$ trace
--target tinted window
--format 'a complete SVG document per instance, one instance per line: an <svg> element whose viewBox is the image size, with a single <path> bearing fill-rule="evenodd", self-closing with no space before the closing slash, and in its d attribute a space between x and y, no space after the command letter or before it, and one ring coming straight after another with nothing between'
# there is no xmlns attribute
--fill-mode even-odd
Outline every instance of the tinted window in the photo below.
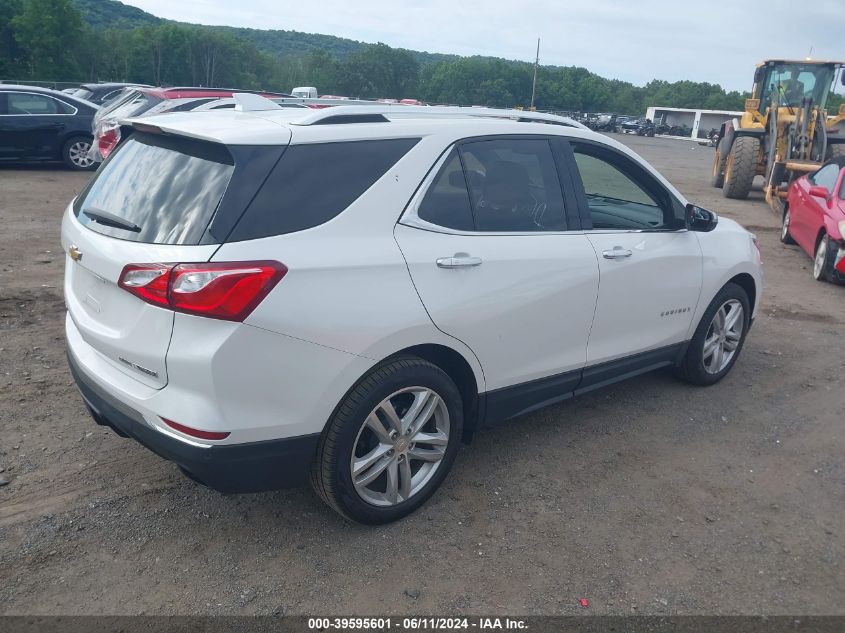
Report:
<svg viewBox="0 0 845 633"><path fill-rule="evenodd" d="M171 139L136 133L105 162L75 205L76 217L91 230L122 239L146 243L194 245L199 242L225 191L234 169L231 157L223 146L184 139ZM141 229L134 231L114 227L95 219L98 214L115 216Z"/></svg>
<svg viewBox="0 0 845 633"><path fill-rule="evenodd" d="M233 231L230 240L237 241L290 233L317 226L337 216L379 179L417 143L419 139L393 139L384 140L295 145L287 149Z"/></svg>
<svg viewBox="0 0 845 633"><path fill-rule="evenodd" d="M476 230L487 232L511 232L565 230L566 226L563 200L555 162L548 141L541 139L513 139L471 142L461 145L461 155L471 198Z"/></svg>
<svg viewBox="0 0 845 633"><path fill-rule="evenodd" d="M98 114L100 118L107 115L111 118L117 119L128 118L145 112L161 101L161 99L136 91L132 95L115 101L106 109Z"/></svg>
<svg viewBox="0 0 845 633"><path fill-rule="evenodd" d="M9 114L15 115L28 114L38 115L61 114L69 114L73 112L72 108L66 104L55 99L43 95L27 93L17 93L9 92L7 95L7 106Z"/></svg>
<svg viewBox="0 0 845 633"><path fill-rule="evenodd" d="M647 229L673 228L675 223L671 205L661 201L654 191L655 187L637 165L628 159L611 152L605 152L592 146L574 144L573 149L586 196L594 229L642 230Z"/></svg>
<svg viewBox="0 0 845 633"><path fill-rule="evenodd" d="M474 227L471 205L465 177L458 152L453 149L440 171L425 195L417 211L418 218L449 229L472 231Z"/></svg>
<svg viewBox="0 0 845 633"><path fill-rule="evenodd" d="M830 164L823 167L812 175L811 175L810 180L814 185L826 187L829 191L833 191L839 174L839 166L835 164Z"/></svg>

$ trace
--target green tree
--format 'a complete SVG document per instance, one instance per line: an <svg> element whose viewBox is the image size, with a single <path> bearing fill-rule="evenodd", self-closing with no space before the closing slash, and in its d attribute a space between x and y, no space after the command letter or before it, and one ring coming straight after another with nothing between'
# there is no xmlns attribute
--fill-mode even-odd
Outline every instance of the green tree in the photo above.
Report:
<svg viewBox="0 0 845 633"><path fill-rule="evenodd" d="M83 34L82 22L79 12L75 9L70 0L25 0L22 12L10 20L16 40L23 51L23 68L28 77L44 80L69 80L79 77L80 69L77 60L78 44Z"/></svg>
<svg viewBox="0 0 845 633"><path fill-rule="evenodd" d="M13 21L23 10L23 0L0 0L0 77L8 77L15 78L24 73L21 67L21 57L23 52L15 37L15 32L13 26Z"/></svg>
<svg viewBox="0 0 845 633"><path fill-rule="evenodd" d="M377 43L351 55L338 68L337 82L338 88L347 94L367 98L392 98L399 99L415 96L418 88L419 64L415 58L408 50L396 49L381 43Z"/></svg>

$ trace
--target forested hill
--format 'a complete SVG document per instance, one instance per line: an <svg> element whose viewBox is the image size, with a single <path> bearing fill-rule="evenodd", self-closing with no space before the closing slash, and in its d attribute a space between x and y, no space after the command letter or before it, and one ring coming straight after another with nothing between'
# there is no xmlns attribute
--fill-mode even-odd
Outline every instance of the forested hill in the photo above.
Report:
<svg viewBox="0 0 845 633"><path fill-rule="evenodd" d="M0 0L0 80L62 82L123 81L162 85L226 86L287 92L297 85L317 86L320 93L367 98L417 98L432 103L509 107L529 105L532 89L533 63L480 56L467 57L394 48L381 43L372 44L326 35L290 31L195 25L163 19L114 0ZM737 110L742 108L743 95L706 82L652 80L644 86L602 77L585 68L572 66L540 66L536 86L536 106L542 110L642 114L648 105Z"/></svg>
<svg viewBox="0 0 845 633"><path fill-rule="evenodd" d="M313 51L324 51L337 58L344 58L365 48L369 45L355 40L328 35L287 30L264 30L240 27L193 25L192 26L238 37L250 42L260 50L280 58L305 55ZM156 26L169 21L146 12L136 7L124 4L116 0L72 0L80 12L85 23L97 29L114 28L133 28L147 26ZM408 51L422 64L432 63L456 58L456 56L418 51Z"/></svg>
<svg viewBox="0 0 845 633"><path fill-rule="evenodd" d="M108 28L132 28L146 26L156 26L165 20L146 12L139 8L124 4L116 0L73 0L84 21L91 26L99 29Z"/></svg>

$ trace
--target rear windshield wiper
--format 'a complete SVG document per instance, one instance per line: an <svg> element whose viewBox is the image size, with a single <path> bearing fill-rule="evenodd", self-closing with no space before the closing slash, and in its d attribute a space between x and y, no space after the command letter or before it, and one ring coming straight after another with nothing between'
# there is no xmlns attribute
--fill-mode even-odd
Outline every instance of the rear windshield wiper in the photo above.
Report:
<svg viewBox="0 0 845 633"><path fill-rule="evenodd" d="M102 225L125 230L137 233L141 232L142 228L131 222L114 214L98 209L91 208L82 210L82 213L90 218L94 221Z"/></svg>

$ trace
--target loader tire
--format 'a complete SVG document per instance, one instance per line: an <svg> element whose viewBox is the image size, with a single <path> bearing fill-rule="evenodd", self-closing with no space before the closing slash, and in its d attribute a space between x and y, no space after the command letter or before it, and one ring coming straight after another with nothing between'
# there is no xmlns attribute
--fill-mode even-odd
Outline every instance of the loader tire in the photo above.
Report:
<svg viewBox="0 0 845 633"><path fill-rule="evenodd" d="M741 136L735 139L727 159L724 175L723 195L727 198L738 199L745 199L750 191L757 167L760 145L759 139L751 136Z"/></svg>
<svg viewBox="0 0 845 633"><path fill-rule="evenodd" d="M724 143L721 139L716 145L714 160L711 177L711 186L718 188L722 188L724 185L724 174L727 158L723 148Z"/></svg>

